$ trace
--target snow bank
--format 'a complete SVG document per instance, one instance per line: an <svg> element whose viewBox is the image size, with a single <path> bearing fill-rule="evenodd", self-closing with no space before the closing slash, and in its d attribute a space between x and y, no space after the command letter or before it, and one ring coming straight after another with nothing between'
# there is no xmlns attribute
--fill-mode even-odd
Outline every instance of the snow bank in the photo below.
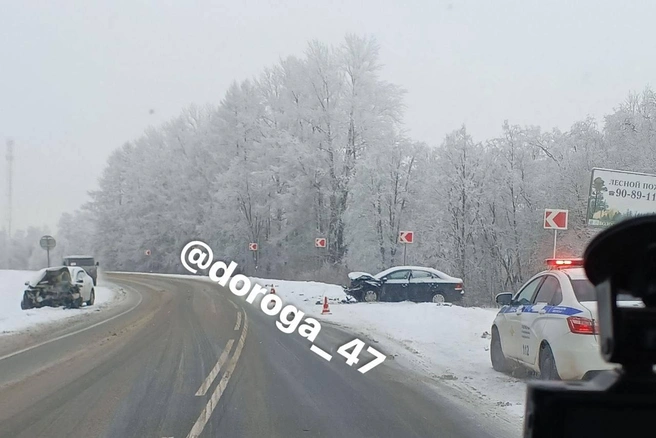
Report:
<svg viewBox="0 0 656 438"><path fill-rule="evenodd" d="M489 415L499 416L514 424L521 423L524 414L525 384L520 380L493 370L490 362L489 351L490 341L489 332L498 309L468 308L456 306L440 306L430 303L368 303L340 304L346 297L341 286L314 282L287 281L252 278L258 284L274 288L285 304L293 304L307 314L324 321L328 321L365 335L379 342L388 352L406 359L414 369L445 385L457 390L464 400L481 405ZM331 315L321 315L323 296L329 297Z"/></svg>
<svg viewBox="0 0 656 438"><path fill-rule="evenodd" d="M348 299L341 286L309 281L296 281L274 280L265 279L254 277L248 277L254 282L269 289L274 288L276 294L280 294L285 304L293 304L300 308L304 306L319 304L323 304L324 297L327 297L330 304L336 304Z"/></svg>
<svg viewBox="0 0 656 438"><path fill-rule="evenodd" d="M83 306L79 309L69 309L44 307L39 309L21 310L20 305L25 287L24 283L34 277L37 271L0 270L0 336L17 332L39 325L72 317L79 317L90 312L105 308L116 301L117 295L113 289L99 285L94 288L96 296L94 305L90 307Z"/></svg>

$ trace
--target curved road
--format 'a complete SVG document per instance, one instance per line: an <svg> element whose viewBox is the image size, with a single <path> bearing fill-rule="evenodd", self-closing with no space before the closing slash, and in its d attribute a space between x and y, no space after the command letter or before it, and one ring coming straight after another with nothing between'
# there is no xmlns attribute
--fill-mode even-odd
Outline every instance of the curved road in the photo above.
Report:
<svg viewBox="0 0 656 438"><path fill-rule="evenodd" d="M334 357L329 362L310 351L310 342L296 333L284 334L274 326L277 319L221 288L201 280L134 274L107 274L106 280L127 290L128 298L111 310L94 314L91 318L55 329L46 336L22 335L0 344L0 437L156 437L413 437L495 437L508 436L480 424L475 416L450 403L390 359L365 375L348 366L335 349L355 337L325 324L315 342Z"/></svg>

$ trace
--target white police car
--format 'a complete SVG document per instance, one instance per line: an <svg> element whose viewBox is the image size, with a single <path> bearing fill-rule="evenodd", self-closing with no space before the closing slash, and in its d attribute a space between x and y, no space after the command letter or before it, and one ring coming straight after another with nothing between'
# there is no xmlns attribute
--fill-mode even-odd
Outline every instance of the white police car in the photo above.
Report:
<svg viewBox="0 0 656 438"><path fill-rule="evenodd" d="M496 302L502 306L493 323L490 352L493 368L498 371L507 371L514 365L520 365L535 371L545 380L576 380L590 377L598 371L611 369L615 366L604 361L599 350L596 295L594 287L585 275L582 259L547 259L549 269L539 273L527 281L517 294L503 293L496 296ZM623 295L618 297L619 305L642 306L641 302L630 296Z"/></svg>

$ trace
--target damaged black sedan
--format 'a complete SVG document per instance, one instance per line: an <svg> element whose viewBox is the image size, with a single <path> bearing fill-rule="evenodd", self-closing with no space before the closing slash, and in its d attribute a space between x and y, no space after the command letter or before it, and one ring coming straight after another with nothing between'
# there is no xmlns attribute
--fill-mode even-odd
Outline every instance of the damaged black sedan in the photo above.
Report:
<svg viewBox="0 0 656 438"><path fill-rule="evenodd" d="M460 303L464 297L463 280L432 268L413 266L400 266L386 270L374 275L362 272L350 272L349 277L351 282L350 286L344 288L346 294L359 301L372 302L376 301L395 302L405 301L443 303Z"/></svg>
<svg viewBox="0 0 656 438"><path fill-rule="evenodd" d="M25 310L47 306L56 307L63 306L67 308L79 308L85 303L89 306L94 304L95 298L95 292L92 278L80 267L64 267L41 269L32 280L25 283L26 287L21 304L21 309Z"/></svg>

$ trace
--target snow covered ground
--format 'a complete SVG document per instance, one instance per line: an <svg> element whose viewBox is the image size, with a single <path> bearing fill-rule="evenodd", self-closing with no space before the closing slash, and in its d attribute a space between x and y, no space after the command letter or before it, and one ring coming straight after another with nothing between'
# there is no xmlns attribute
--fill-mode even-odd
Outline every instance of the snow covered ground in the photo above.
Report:
<svg viewBox="0 0 656 438"><path fill-rule="evenodd" d="M105 308L113 304L118 299L118 294L111 288L100 286L95 287L96 296L94 305L90 307L83 306L79 309L69 309L44 307L39 309L21 310L20 305L25 287L24 283L35 275L36 271L0 270L0 336L20 332L39 325L74 317L80 317L91 312Z"/></svg>
<svg viewBox="0 0 656 438"><path fill-rule="evenodd" d="M520 380L493 370L489 358L489 331L498 309L470 308L455 306L440 306L430 303L368 303L340 304L346 297L341 286L314 282L287 281L252 278L258 284L274 288L285 304L293 304L307 314L322 321L328 321L362 334L377 341L390 353L401 356L417 371L456 390L464 400L483 406L490 415L500 416L512 424L521 424L524 414L526 385ZM323 301L324 296L328 297L331 315L321 315L322 306L318 303Z"/></svg>

